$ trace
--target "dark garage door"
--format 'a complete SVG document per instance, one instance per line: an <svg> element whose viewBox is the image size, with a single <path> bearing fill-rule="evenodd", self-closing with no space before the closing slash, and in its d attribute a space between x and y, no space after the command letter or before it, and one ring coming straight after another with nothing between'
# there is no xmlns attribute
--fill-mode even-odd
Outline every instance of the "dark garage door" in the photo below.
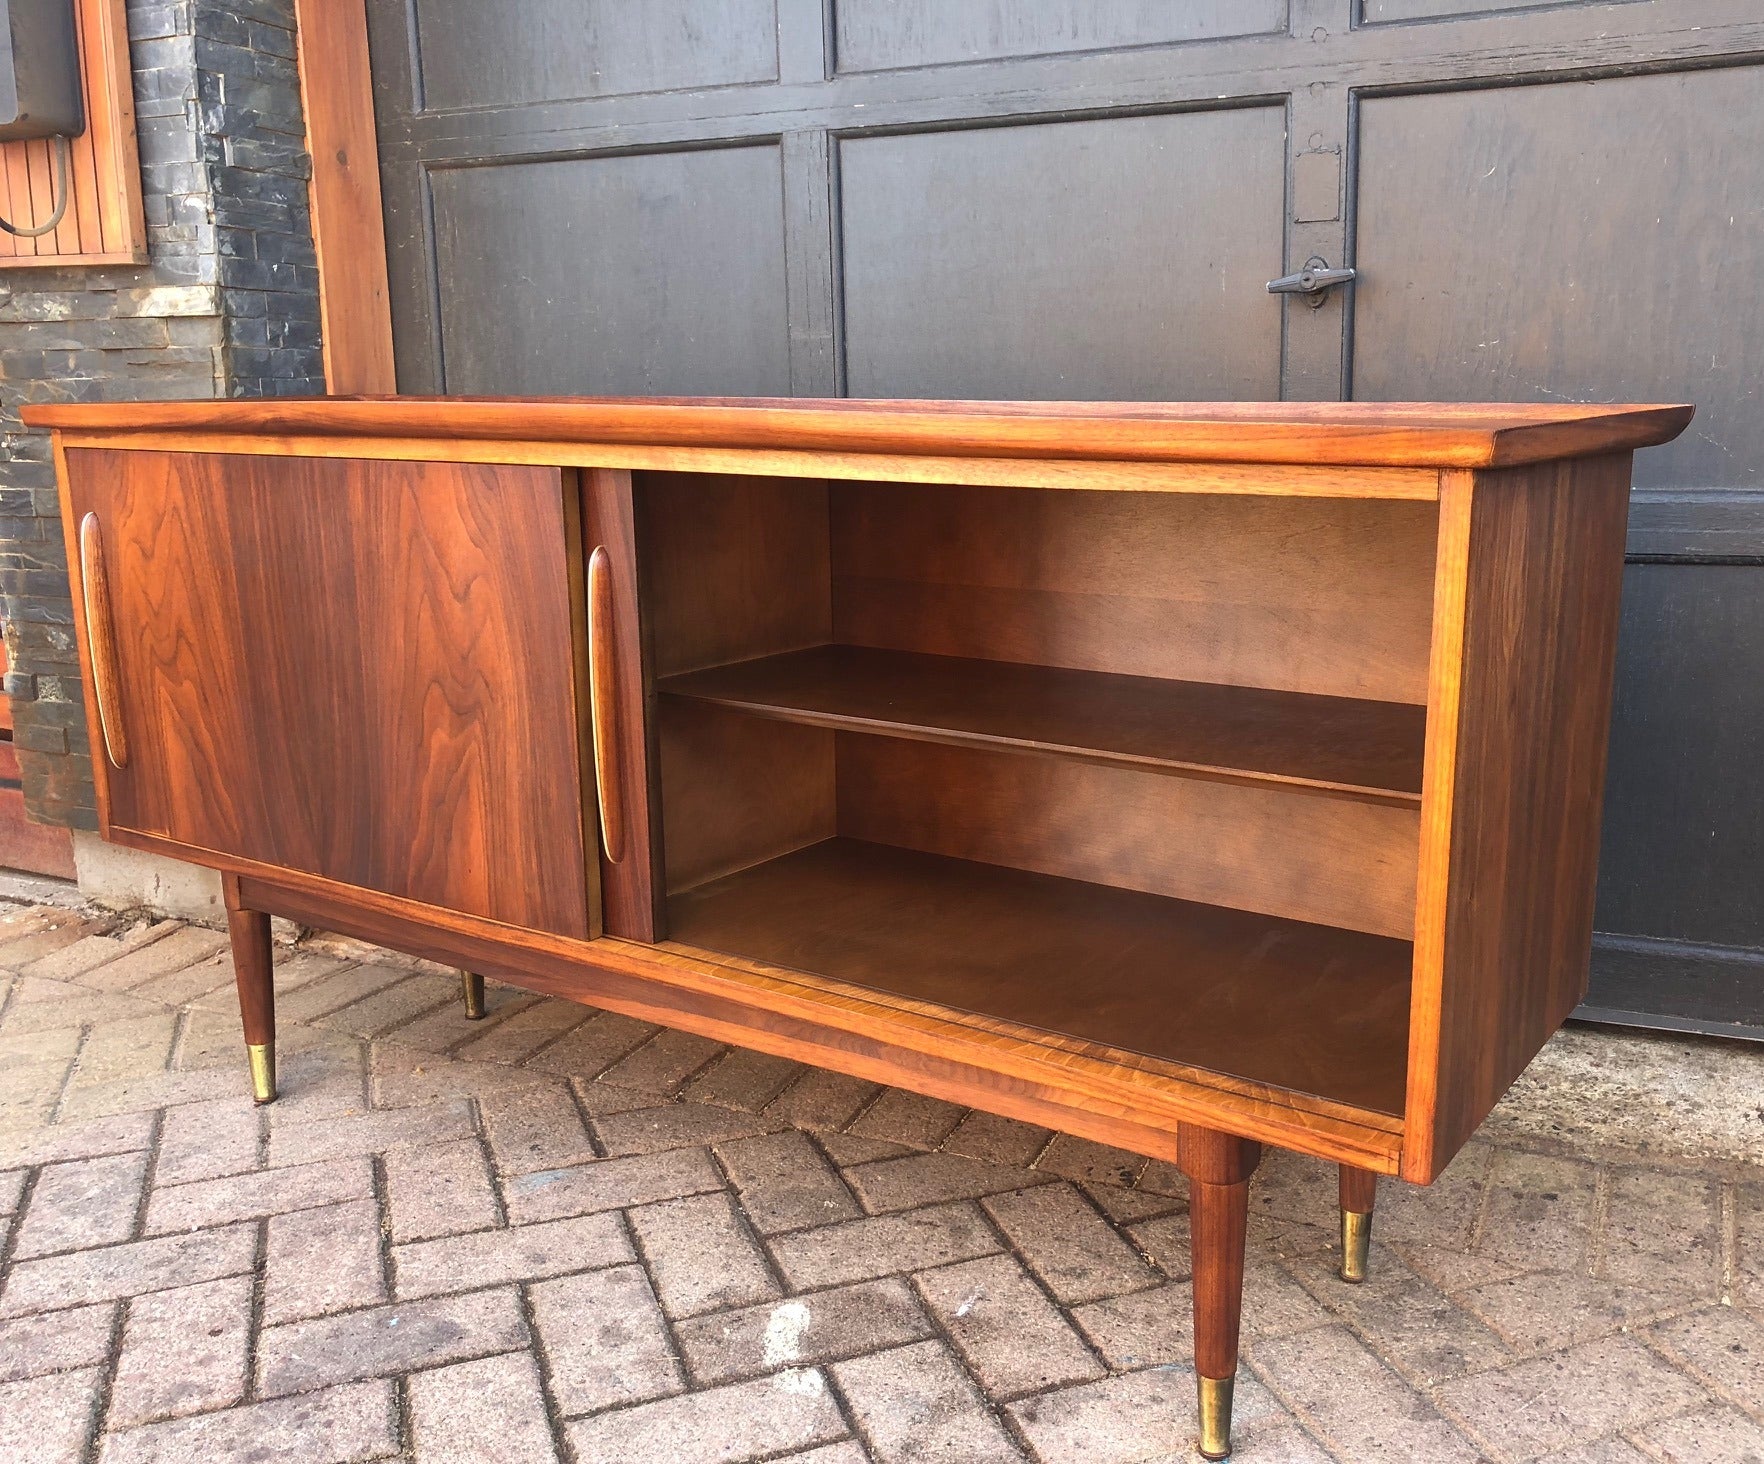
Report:
<svg viewBox="0 0 1764 1464"><path fill-rule="evenodd" d="M497 0L370 0L401 388L412 391L1166 398L1690 399L1702 409L1689 435L1638 464L1591 1003L1600 1013L1764 1031L1764 760L1758 756L1764 617L1764 15L1756 0L1538 4L1533 0ZM1263 283L1314 255L1360 268L1360 286L1317 309L1267 296Z"/></svg>

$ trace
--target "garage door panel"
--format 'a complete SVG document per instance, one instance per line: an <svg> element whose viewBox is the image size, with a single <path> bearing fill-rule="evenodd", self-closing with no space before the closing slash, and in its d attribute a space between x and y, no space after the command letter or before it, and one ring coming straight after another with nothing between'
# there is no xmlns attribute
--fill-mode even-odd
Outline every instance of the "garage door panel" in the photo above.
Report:
<svg viewBox="0 0 1764 1464"><path fill-rule="evenodd" d="M851 395L1119 399L1270 399L1279 396L1280 310L1263 286L1281 268L1284 183L1284 111L1264 107L847 139L840 148L846 381Z"/></svg>
<svg viewBox="0 0 1764 1464"><path fill-rule="evenodd" d="M422 105L428 109L510 106L552 100L766 81L777 74L776 0L538 0L413 0Z"/></svg>
<svg viewBox="0 0 1764 1464"><path fill-rule="evenodd" d="M851 72L1171 43L1284 30L1288 0L1071 0L835 0L835 22L839 70Z"/></svg>
<svg viewBox="0 0 1764 1464"><path fill-rule="evenodd" d="M1353 394L1359 398L1694 400L1699 416L1678 442L1638 457L1637 486L1764 486L1764 427L1756 347L1764 335L1764 151L1758 147L1758 118L1764 114L1764 68L1745 68L1373 99L1361 111L1357 263L1363 275L1355 303Z"/></svg>
<svg viewBox="0 0 1764 1464"><path fill-rule="evenodd" d="M686 394L789 394L780 150L769 145L577 159L436 171L432 186L444 390L463 393Z"/></svg>
<svg viewBox="0 0 1764 1464"><path fill-rule="evenodd" d="M1362 0L1360 15L1362 23L1371 24L1454 17L1466 17L1506 11L1557 9L1589 4L1591 0L1537 0Z"/></svg>

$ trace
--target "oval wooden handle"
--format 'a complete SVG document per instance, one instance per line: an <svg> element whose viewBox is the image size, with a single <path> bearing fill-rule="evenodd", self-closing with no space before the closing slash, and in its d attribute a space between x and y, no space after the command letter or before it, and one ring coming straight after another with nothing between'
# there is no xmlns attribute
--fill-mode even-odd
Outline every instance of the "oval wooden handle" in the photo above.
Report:
<svg viewBox="0 0 1764 1464"><path fill-rule="evenodd" d="M623 859L626 820L623 802L623 781L618 738L611 563L605 548L597 546L589 557L587 575L589 659L589 703L601 837L607 861L616 865Z"/></svg>
<svg viewBox="0 0 1764 1464"><path fill-rule="evenodd" d="M105 568L99 521L96 513L88 512L81 521L79 539L84 614L94 694L106 755L118 770L127 767L129 750L116 693L120 680L110 594Z"/></svg>

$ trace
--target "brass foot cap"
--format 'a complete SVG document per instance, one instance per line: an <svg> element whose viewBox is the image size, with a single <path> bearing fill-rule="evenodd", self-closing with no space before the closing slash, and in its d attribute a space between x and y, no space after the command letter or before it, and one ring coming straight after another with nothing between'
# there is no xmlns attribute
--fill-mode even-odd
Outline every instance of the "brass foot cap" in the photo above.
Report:
<svg viewBox="0 0 1764 1464"><path fill-rule="evenodd" d="M1342 1280L1351 1284L1360 1284L1366 1279L1372 1217L1370 1213L1341 1211L1341 1241L1342 1257L1339 1275Z"/></svg>
<svg viewBox="0 0 1764 1464"><path fill-rule="evenodd" d="M247 1048L254 1100L260 1106L274 1101L277 1096L275 1054L273 1044L248 1044Z"/></svg>
<svg viewBox="0 0 1764 1464"><path fill-rule="evenodd" d="M483 1018L486 1013L484 979L480 974L462 971L462 989L465 1014L468 1019L475 1020Z"/></svg>
<svg viewBox="0 0 1764 1464"><path fill-rule="evenodd" d="M1230 1435L1235 1378L1215 1379L1197 1375L1199 1426L1198 1450L1204 1458L1215 1461L1227 1459L1231 1451Z"/></svg>

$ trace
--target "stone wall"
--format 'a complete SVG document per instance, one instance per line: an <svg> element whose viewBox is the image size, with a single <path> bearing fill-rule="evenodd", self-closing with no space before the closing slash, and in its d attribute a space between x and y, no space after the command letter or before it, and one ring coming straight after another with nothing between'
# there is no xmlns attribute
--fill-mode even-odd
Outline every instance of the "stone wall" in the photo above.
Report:
<svg viewBox="0 0 1764 1464"><path fill-rule="evenodd" d="M79 681L66 562L48 441L20 427L18 408L28 402L296 394L323 391L316 276L307 199L308 173L295 57L293 0L127 0L150 263L142 267L0 269L0 607L12 669L6 678L27 805L39 819L80 829L96 827L90 748Z"/></svg>

